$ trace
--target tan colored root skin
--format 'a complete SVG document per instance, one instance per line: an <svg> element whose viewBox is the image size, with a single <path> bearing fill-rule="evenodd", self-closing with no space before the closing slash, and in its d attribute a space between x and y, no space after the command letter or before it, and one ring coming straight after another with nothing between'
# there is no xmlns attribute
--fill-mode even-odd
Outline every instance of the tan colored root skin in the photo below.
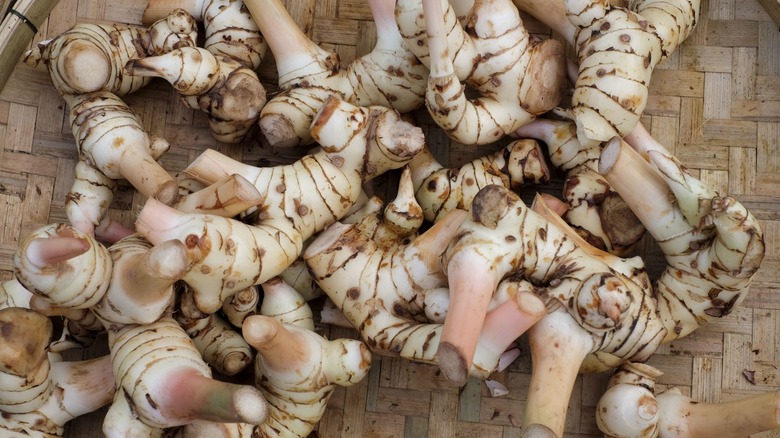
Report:
<svg viewBox="0 0 780 438"><path fill-rule="evenodd" d="M642 157L619 138L615 137L606 144L599 161L599 172L606 177L613 187L619 187L624 199L629 199L638 204L631 209L643 224L660 224L669 222L669 216L674 214L675 209L671 201L671 191L657 172ZM656 240L664 240L676 234L680 230L668 230L668 235L654 234Z"/></svg>
<svg viewBox="0 0 780 438"><path fill-rule="evenodd" d="M616 248L615 252L621 255L626 254L628 249L633 247L642 237L645 233L644 227L632 211L619 195L611 191L604 197L604 199L599 210L601 222L608 236L612 246Z"/></svg>
<svg viewBox="0 0 780 438"><path fill-rule="evenodd" d="M139 303L154 302L171 293L169 289L175 281L181 277L187 268L186 250L181 242L175 241L168 241L151 249L146 253L137 254L122 265L125 269L119 272L119 276L124 280L119 282L124 285L123 289L133 296L135 301Z"/></svg>
<svg viewBox="0 0 780 438"><path fill-rule="evenodd" d="M168 143L162 140L148 135L137 116L118 96L106 91L99 91L93 93L78 95L66 95L65 99L69 107L69 120L79 151L80 158L88 162L108 177L114 179L125 178L144 195L155 198L166 204L172 204L178 193L176 182L161 165L156 162L152 153L158 146L152 147L156 142Z"/></svg>
<svg viewBox="0 0 780 438"><path fill-rule="evenodd" d="M566 73L566 64L561 61L565 59L564 48L558 40L548 39L533 46L531 60L525 73L523 81L530 80L534 85L530 87L522 103L525 110L532 114L542 114L555 108L561 100L565 91Z"/></svg>
<svg viewBox="0 0 780 438"><path fill-rule="evenodd" d="M451 300L443 328L437 356L439 365L444 375L451 381L460 386L466 384L490 299L498 284L498 279L490 264L482 257L474 253L462 252L455 257L449 260L447 267Z"/></svg>
<svg viewBox="0 0 780 438"><path fill-rule="evenodd" d="M230 143L237 143L244 140L257 120L263 107L266 103L266 93L255 72L237 61L223 56L216 56L204 48L194 47L183 47L161 55L131 60L125 65L125 70L128 74L141 77L160 77L168 81L182 96L184 101L189 107L209 113L209 124L212 135L217 140Z"/></svg>
<svg viewBox="0 0 780 438"><path fill-rule="evenodd" d="M270 114L262 116L258 123L265 138L271 146L282 148L291 148L297 145L299 141L295 132L295 128L290 120L282 114Z"/></svg>
<svg viewBox="0 0 780 438"><path fill-rule="evenodd" d="M436 161L429 149L425 149L416 155L409 164L416 193L417 200L421 206L427 220L435 222L454 208L469 209L476 193L487 185L494 184L518 190L526 183L545 183L549 181L550 172L545 162L544 155L538 142L524 139L515 141L493 154L478 158L458 168L445 168Z"/></svg>
<svg viewBox="0 0 780 438"><path fill-rule="evenodd" d="M52 378L60 387L64 389L61 402L65 409L62 413L63 417L68 416L67 420L94 411L111 402L114 394L114 378L111 366L111 359L108 354L97 358L77 361L56 362L52 364Z"/></svg>
<svg viewBox="0 0 780 438"><path fill-rule="evenodd" d="M421 28L418 17L413 24L404 23L410 18L399 18L403 32L418 34L426 32L430 71L426 96L426 106L434 121L453 139L464 144L486 144L500 139L557 105L563 93L566 72L563 47L553 39L535 45L522 24L517 8L508 1L475 2L469 12L467 29L463 29L454 17L454 13L447 2L433 1L422 1L425 29ZM471 71L458 75L460 59L466 57L473 59ZM476 99L467 98L461 81L470 84L481 96ZM407 45L415 44L407 35ZM403 4L399 8L412 6ZM405 11L402 15L412 15Z"/></svg>
<svg viewBox="0 0 780 438"><path fill-rule="evenodd" d="M11 307L0 310L0 361L0 371L21 377L28 377L32 373L38 370L47 356L47 346L52 335L53 325L49 319L37 312L23 308Z"/></svg>
<svg viewBox="0 0 780 438"><path fill-rule="evenodd" d="M263 203L263 197L254 185L245 178L236 173L201 190L180 198L177 202L175 207L181 211L190 213L213 214L225 217L233 217L250 208Z"/></svg>
<svg viewBox="0 0 780 438"><path fill-rule="evenodd" d="M659 419L660 437L667 438L699 438L745 436L756 434L780 428L780 393L773 391L731 402L723 403L703 403L695 402L684 396L665 393L657 396L661 409Z"/></svg>
<svg viewBox="0 0 780 438"><path fill-rule="evenodd" d="M558 438L563 436L569 400L582 362L593 346L593 341L588 333L579 327L567 313L560 309L549 314L531 328L528 333L532 360L532 372L524 418L524 425L538 424L548 427Z"/></svg>
<svg viewBox="0 0 780 438"><path fill-rule="evenodd" d="M134 77L126 74L123 70L124 65L130 60L158 54L183 46L194 46L197 32L194 20L182 11L178 11L170 17L161 20L147 29L135 25L79 23L52 39L37 45L25 55L24 62L32 66L43 63L47 65L54 86L62 96L83 94L103 90L119 95L126 95L135 91L149 83L149 79Z"/></svg>
<svg viewBox="0 0 780 438"><path fill-rule="evenodd" d="M137 236L132 236L109 248L113 261L112 279L105 296L93 307L94 313L98 315L107 327L128 324L147 324L155 321L168 311L173 302L175 282L182 278L190 267L187 249L183 243L176 240L170 240L153 247Z"/></svg>
<svg viewBox="0 0 780 438"><path fill-rule="evenodd" d="M601 145L584 146L577 139L576 126L573 121L556 121L548 119L539 119L515 131L518 136L538 139L546 142L552 164L566 173L563 190L563 195L569 205L563 217L589 244L617 255L628 256L635 245L644 234L645 229L624 201L597 171Z"/></svg>
<svg viewBox="0 0 780 438"><path fill-rule="evenodd" d="M275 57L281 92L268 101L261 114L259 124L265 138L271 146L284 147L308 144L316 140L309 132L312 120L318 110L329 97L336 96L363 106L380 105L406 111L419 106L425 79L425 69L402 47L387 50L385 32L379 32L377 44L372 51L347 66L342 66L336 53L324 50L311 41L299 28L279 0L268 1L248 0L245 3L263 33ZM393 57L387 62L391 66L384 66L385 57ZM420 89L420 95L415 94L415 89Z"/></svg>
<svg viewBox="0 0 780 438"><path fill-rule="evenodd" d="M262 354L266 363L272 368L283 369L297 366L308 361L310 357L310 353L304 340L298 333L285 329L280 322L273 318L265 318L249 317L244 320L243 330L246 341Z"/></svg>

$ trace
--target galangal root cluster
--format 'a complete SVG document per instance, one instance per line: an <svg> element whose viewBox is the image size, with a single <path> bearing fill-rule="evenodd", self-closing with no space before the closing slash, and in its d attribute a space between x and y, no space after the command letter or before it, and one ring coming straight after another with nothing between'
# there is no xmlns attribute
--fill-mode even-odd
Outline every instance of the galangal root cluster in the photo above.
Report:
<svg viewBox="0 0 780 438"><path fill-rule="evenodd" d="M298 28L280 0L152 0L143 18L151 27L81 24L31 50L25 62L45 65L66 104L79 159L64 208L69 222L46 225L25 236L13 258L14 277L0 285L0 436L61 437L66 421L109 404L102 431L108 437L308 437L315 430L336 387L358 384L368 373L375 353L436 365L455 386L472 377L488 380L520 355L517 338L528 335L532 372L522 420L525 436L562 438L570 395L578 374L618 368L596 412L599 428L610 437L733 436L779 428L777 393L724 404L697 404L673 389L656 394L653 380L662 373L645 363L659 347L729 313L743 300L766 252L759 223L742 204L699 181L639 124L652 69L679 46L695 25L699 2L630 1L627 7L611 6L606 0L516 1L368 0L378 39L370 52L345 65ZM186 106L206 112L213 137L224 143L241 143L258 133L271 146L315 145L293 163L259 167L208 148L175 176L156 161L175 145L146 131L145 123L121 97L147 84L152 76L166 79ZM424 106L444 134L467 146L484 145L485 155L456 167L445 167L426 143L426 131L401 114ZM566 92L564 46L555 39L541 41L527 33L517 7L538 15L573 46L579 65L571 108L557 108L570 121L541 116L560 105ZM146 199L131 226L109 218L114 192L124 178ZM660 245L668 266L658 279L651 279L641 258L626 256L646 231ZM538 193L529 208L517 192L553 179L556 169L565 173L562 199ZM279 91L268 98L256 72L269 48L275 56ZM371 182L390 171L399 176L396 196L388 202L371 194ZM104 341L110 354L85 361L63 361L63 352ZM315 322L354 327L358 339L326 339ZM198 47L197 22L205 29L205 47ZM507 391L491 381L492 394ZM521 139L493 143L510 134Z"/></svg>

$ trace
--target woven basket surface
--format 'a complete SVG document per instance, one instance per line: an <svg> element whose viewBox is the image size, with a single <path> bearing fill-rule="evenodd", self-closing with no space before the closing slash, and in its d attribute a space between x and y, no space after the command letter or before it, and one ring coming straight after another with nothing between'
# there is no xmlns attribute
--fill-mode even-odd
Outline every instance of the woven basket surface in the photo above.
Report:
<svg viewBox="0 0 780 438"><path fill-rule="evenodd" d="M722 402L780 388L780 110L780 31L756 0L702 0L701 19L695 32L675 54L659 66L652 79L650 100L642 120L646 127L697 176L717 190L737 198L761 221L768 252L746 301L730 315L679 340L662 346L649 362L665 373L659 378L660 387L673 386L701 402ZM317 430L321 437L518 437L531 371L526 342L520 339L524 354L506 370L493 376L511 390L508 396L492 398L482 381L473 380L460 389L444 380L436 367L385 357L376 357L370 375L356 386L337 389ZM47 71L18 64L0 99L0 281L12 278L12 256L19 242L33 230L47 223L67 221L63 203L72 183L77 155L64 103L52 85ZM291 162L302 151L274 150L255 140L239 145L219 144L210 138L206 116L183 107L167 83L157 82L125 98L152 134L165 137L174 147L160 160L166 169L177 172L208 147L249 163L267 165ZM325 48L335 50L345 63L372 49L376 32L365 0L287 0L288 10L303 30ZM61 0L36 36L35 42L56 36L78 22L115 22L139 24L146 0ZM595 407L610 375L604 373L578 377L569 406L565 437L601 436L595 424ZM425 125L430 147L445 164L458 165L497 148L454 145L419 112L419 122ZM145 199L123 182L109 214L130 226ZM66 437L99 437L103 410L70 422ZM664 260L653 242L646 238L637 250L655 276L664 269ZM271 55L258 71L271 91L277 75ZM379 180L374 189L379 194L392 194L397 177L395 173ZM322 332L332 338L356 336L351 330L321 326ZM549 29L527 17L527 28L539 36L549 35ZM561 185L559 180L548 186L528 188L560 195ZM780 431L758 435L762 437L780 436ZM85 357L106 352L89 350Z"/></svg>

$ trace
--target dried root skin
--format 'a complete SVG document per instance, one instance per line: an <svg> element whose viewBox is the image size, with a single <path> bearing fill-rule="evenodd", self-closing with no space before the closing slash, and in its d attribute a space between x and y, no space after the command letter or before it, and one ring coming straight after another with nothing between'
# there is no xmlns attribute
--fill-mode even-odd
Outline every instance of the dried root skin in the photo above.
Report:
<svg viewBox="0 0 780 438"><path fill-rule="evenodd" d="M390 249L380 247L367 236L361 234L359 224L345 225L338 222L312 242L303 257L321 287L373 351L427 363L435 363L443 326L439 324L425 324L421 309L427 291L445 285L440 256L465 217L464 211L454 211L407 245L399 245ZM467 371L472 375L485 378L497 368L500 356L510 343L504 337L511 337L510 324L493 324L502 327L503 333L484 333L477 346L472 367ZM518 305L515 319L520 320L524 311L534 312L531 306ZM355 270L360 272L359 278L350 273ZM512 341L525 329L518 329ZM498 313L492 317L502 318ZM496 346L505 341L505 346Z"/></svg>
<svg viewBox="0 0 780 438"><path fill-rule="evenodd" d="M566 221L574 226L583 238L595 247L620 256L628 254L644 235L645 228L616 191L596 172L588 168L578 168L568 174L564 184L564 197L568 202L569 208L565 215Z"/></svg>
<svg viewBox="0 0 780 438"><path fill-rule="evenodd" d="M629 204L658 242L669 265L656 283L659 311L668 330L666 341L685 336L702 324L725 316L744 299L754 275L763 260L765 249L763 234L758 222L746 208L730 197L722 197L687 173L677 160L657 150L648 152L652 165L624 143L616 139L610 142L602 155L603 173ZM650 186L656 194L650 197L652 203L646 204L629 191L643 190L641 198L647 200ZM637 187L631 187L631 180L636 182Z"/></svg>
<svg viewBox="0 0 780 438"><path fill-rule="evenodd" d="M692 31L697 21L699 12L699 0L685 0L669 2L645 1L631 1L628 8L609 5L605 2L571 0L565 2L567 16L578 29L572 42L578 55L580 67L572 100L572 113L577 122L579 139L582 144L596 144L607 140L616 135L625 136L635 128L646 105L650 78L656 65L671 54Z"/></svg>
<svg viewBox="0 0 780 438"><path fill-rule="evenodd" d="M265 56L268 46L257 25L242 0L210 0L203 2L203 8L201 12L203 19L205 31L205 41L203 47L215 55L229 57L241 63L245 67L256 70Z"/></svg>
<svg viewBox="0 0 780 438"><path fill-rule="evenodd" d="M220 309L224 301L237 292L281 274L302 252L304 239L287 218L272 218L255 227L235 220L217 216L181 213L156 201L150 199L139 215L136 225L138 232L155 245L176 238L184 243L191 255L192 266L183 279L194 290L197 307L205 313L212 313Z"/></svg>
<svg viewBox="0 0 780 438"><path fill-rule="evenodd" d="M56 305L78 309L83 309L93 306L102 298L108 286L112 270L112 263L107 249L91 237L67 225L61 224L53 224L36 230L22 242L14 257L14 270L16 277L22 285L32 293L42 297ZM78 255L69 259L43 265L36 264L28 253L30 245L39 240L56 240L63 238L80 240L87 248L86 252L80 251Z"/></svg>
<svg viewBox="0 0 780 438"><path fill-rule="evenodd" d="M458 24L454 12L447 2L433 0L424 2L422 9L431 9L424 13L411 2L399 4L396 11L397 20L408 46L412 46L419 35L428 35L427 46L416 49L430 56L421 60L427 62L431 70L426 95L426 105L435 122L453 139L464 144L485 144L498 140L539 115L555 107L561 99L565 77L565 64L561 44L552 40L533 45L516 8L510 1L475 2L465 19L462 27ZM466 98L462 81L478 91L481 97L471 100ZM413 20L409 13L414 10L425 17L424 27L417 16ZM459 63L470 54L468 70L464 71Z"/></svg>
<svg viewBox="0 0 780 438"><path fill-rule="evenodd" d="M140 27L115 24L111 25L80 23L57 37L42 43L25 55L24 62L34 66L43 61L48 67L53 84L62 95L71 94L80 94L103 90L122 96L136 91L148 83L150 79L126 75L123 71L125 64L130 60L160 53L173 47L186 45L195 46L195 28L186 25L194 25L194 21L189 21L178 12L173 16L153 25L149 30Z"/></svg>
<svg viewBox="0 0 780 438"><path fill-rule="evenodd" d="M5 308L0 311L1 346L0 351L0 408L4 412L15 414L32 412L40 408L51 395L54 389L50 377L50 365L47 354L47 349L53 329L51 321L46 317L32 310L21 308Z"/></svg>
<svg viewBox="0 0 780 438"><path fill-rule="evenodd" d="M216 56L203 48L195 47L183 47L161 55L132 60L124 68L131 75L146 77L161 77L171 83L182 96L185 103L195 109L200 109L208 114L212 134L217 140L232 143L240 142L244 140L260 115L260 111L266 103L265 90L254 71L231 58Z"/></svg>
<svg viewBox="0 0 780 438"><path fill-rule="evenodd" d="M104 218L113 199L114 192L116 188L116 182L98 170L83 161L79 161L76 166L74 183L66 196L66 214L71 225L75 228L87 234L94 235L95 228L99 225Z"/></svg>
<svg viewBox="0 0 780 438"><path fill-rule="evenodd" d="M535 138L546 142L552 165L566 172L563 195L568 205L564 218L587 242L597 248L619 255L626 255L644 234L644 227L622 199L606 180L598 174L598 162L601 149L600 145L584 146L577 139L575 122L569 121L559 121L544 119L538 119L533 122L518 129L515 133L523 137Z"/></svg>
<svg viewBox="0 0 780 438"><path fill-rule="evenodd" d="M176 319L185 330L204 359L213 369L225 376L233 376L247 369L252 363L254 356L249 346L240 334L217 313L213 313L201 319L189 318L183 315L177 315Z"/></svg>
<svg viewBox="0 0 780 438"><path fill-rule="evenodd" d="M94 93L65 97L69 107L69 119L79 152L80 158L110 178L115 179L125 178L137 189L146 196L154 197L165 203L171 204L175 199L177 191L176 183L166 170L156 162L151 152L160 146L152 146L155 141L147 133L135 113L118 97L105 90Z"/></svg>
<svg viewBox="0 0 780 438"><path fill-rule="evenodd" d="M317 46L299 29L280 1L264 2L249 0L245 2L275 55L281 93L268 101L261 114L259 124L267 141L274 147L289 147L311 143L313 139L308 131L314 117L329 96L336 95L345 100L365 106L384 105L403 112L420 105L423 83L427 75L425 70L403 46L388 50L388 36L380 38L374 50L345 68L341 66L337 55L326 51ZM389 54L396 58L393 62L385 59Z"/></svg>
<svg viewBox="0 0 780 438"><path fill-rule="evenodd" d="M322 149L289 165L261 168L249 166L211 150L205 152L185 170L188 174L210 183L234 173L241 175L254 184L263 198L263 203L259 205L253 222L260 225L280 220L288 221L305 240L347 214L361 197L363 183L391 169L403 167L423 146L424 139L421 130L402 120L395 111L379 107L365 108L357 107L332 96L322 107L312 125L311 135L321 144Z"/></svg>
<svg viewBox="0 0 780 438"><path fill-rule="evenodd" d="M222 310L229 322L236 327L241 327L243 321L246 317L256 313L258 304L260 299L260 294L257 286L250 286L249 288L239 291L223 303ZM289 268L284 271L289 270Z"/></svg>
<svg viewBox="0 0 780 438"><path fill-rule="evenodd" d="M0 364L0 408L3 412L3 421L0 425L0 433L4 436L62 436L64 423L78 416L97 409L109 402L113 394L113 377L108 356L85 361L63 362L52 362L49 356L52 324L49 318L29 309L14 307L0 310L0 325L3 338L0 344Z"/></svg>
<svg viewBox="0 0 780 438"><path fill-rule="evenodd" d="M415 194L423 209L426 220L436 221L455 208L468 210L477 192L488 185L494 184L518 190L523 184L547 182L549 178L549 171L538 143L532 140L516 140L496 153L473 160L457 169L443 168L427 149L417 155L410 163L412 171Z"/></svg>

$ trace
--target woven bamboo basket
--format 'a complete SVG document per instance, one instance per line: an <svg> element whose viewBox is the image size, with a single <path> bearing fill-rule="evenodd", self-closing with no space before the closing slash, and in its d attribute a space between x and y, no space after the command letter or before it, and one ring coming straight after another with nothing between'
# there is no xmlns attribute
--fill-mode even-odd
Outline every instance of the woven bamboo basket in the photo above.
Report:
<svg viewBox="0 0 780 438"><path fill-rule="evenodd" d="M761 221L767 246L767 255L744 304L722 320L699 329L690 336L662 346L649 363L663 371L659 386L676 386L696 400L704 402L729 401L756 393L780 389L780 130L780 31L758 0L703 0L699 28L672 57L660 65L653 76L649 103L643 119L645 126L700 178L721 192L737 197ZM492 398L483 383L474 379L461 389L449 383L435 367L387 357L375 357L369 376L356 386L337 389L317 430L320 437L519 437L530 372L530 358L525 354L495 378L511 390L508 396ZM0 97L0 279L12 278L12 255L25 235L44 224L66 221L63 202L72 182L77 153L67 120L65 104L53 87L46 71L19 64L14 69ZM299 156L302 151L274 150L255 140L239 145L217 144L209 135L206 116L181 106L167 83L157 82L125 98L152 134L165 137L174 146L160 161L169 171L180 171L205 148L214 148L246 163L267 165L287 162ZM288 9L301 28L316 42L337 52L345 62L371 50L376 32L365 0L287 0ZM116 22L139 24L146 0L61 0L41 26L32 43L55 36L78 22ZM601 436L595 424L595 407L607 384L608 373L580 376L570 399L566 429L566 438ZM457 165L493 150L496 146L466 147L452 143L428 121L424 112L417 114L435 154L444 164ZM134 222L133 214L145 200L128 185L122 184L109 214L129 226ZM103 410L71 421L66 430L66 437L100 437ZM664 260L652 241L646 238L637 249L655 276L664 269ZM269 90L275 89L275 67L270 54L259 71ZM398 174L391 174L376 183L375 193L392 195ZM354 331L320 326L321 332L330 337L355 337ZM532 33L549 37L549 30L529 17L525 22ZM539 190L560 194L560 181L544 187L527 188L528 193ZM99 345L82 353L87 357L106 353L105 346ZM780 431L764 433L761 437L780 437ZM0 63L16 63L16 59L3 58Z"/></svg>

